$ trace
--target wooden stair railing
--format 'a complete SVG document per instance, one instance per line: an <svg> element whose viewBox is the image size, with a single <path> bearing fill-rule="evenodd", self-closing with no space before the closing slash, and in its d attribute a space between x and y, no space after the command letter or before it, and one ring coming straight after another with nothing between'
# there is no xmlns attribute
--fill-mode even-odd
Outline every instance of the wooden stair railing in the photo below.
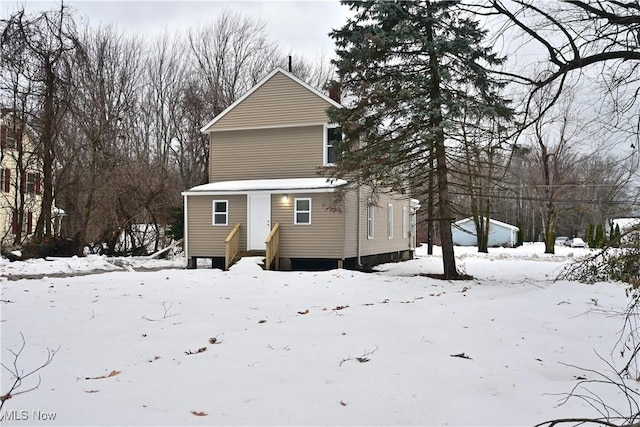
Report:
<svg viewBox="0 0 640 427"><path fill-rule="evenodd" d="M270 270L272 263L274 264L276 270L280 269L279 268L279 232L280 224L276 223L269 234L265 241L266 247L265 266L265 270Z"/></svg>
<svg viewBox="0 0 640 427"><path fill-rule="evenodd" d="M234 262L238 256L240 251L239 249L240 245L240 235L239 231L240 227L240 223L236 223L234 227L225 240L225 270L228 270L229 268Z"/></svg>

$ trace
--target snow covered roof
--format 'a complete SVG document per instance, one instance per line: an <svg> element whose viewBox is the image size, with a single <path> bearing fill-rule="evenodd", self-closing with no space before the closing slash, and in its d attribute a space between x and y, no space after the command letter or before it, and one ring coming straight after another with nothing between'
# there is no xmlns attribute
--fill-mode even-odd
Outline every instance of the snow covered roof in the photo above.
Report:
<svg viewBox="0 0 640 427"><path fill-rule="evenodd" d="M348 181L340 179L316 178L297 178L293 179L277 179L227 181L210 183L197 186L190 189L182 193L184 195L192 194L215 193L240 193L252 191L286 191L290 192L319 191L333 191L333 189L346 185Z"/></svg>
<svg viewBox="0 0 640 427"><path fill-rule="evenodd" d="M495 225L500 226L514 230L519 230L519 227L514 226L497 220L491 219L489 219L490 224L494 224ZM473 221L473 217L469 217L455 222L454 224L457 225L461 224L466 222Z"/></svg>
<svg viewBox="0 0 640 427"><path fill-rule="evenodd" d="M281 73L291 79L334 106L338 108L342 108L342 105L300 79L280 67L277 67L243 95L230 105L228 107L200 129L200 132L205 133L209 132L210 128L253 93L278 73Z"/></svg>
<svg viewBox="0 0 640 427"><path fill-rule="evenodd" d="M617 218L609 220L615 228L616 224L620 229L622 231L626 231L631 229L636 226L640 225L640 218Z"/></svg>

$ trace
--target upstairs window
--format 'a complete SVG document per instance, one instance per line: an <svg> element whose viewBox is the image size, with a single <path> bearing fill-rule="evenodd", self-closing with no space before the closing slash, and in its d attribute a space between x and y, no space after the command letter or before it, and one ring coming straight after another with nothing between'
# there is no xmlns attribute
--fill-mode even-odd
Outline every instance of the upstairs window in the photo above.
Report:
<svg viewBox="0 0 640 427"><path fill-rule="evenodd" d="M341 128L337 125L326 125L325 129L324 142L325 140L324 149L324 165L326 166L335 165L337 158L337 144L341 142L343 138Z"/></svg>
<svg viewBox="0 0 640 427"><path fill-rule="evenodd" d="M212 224L215 226L224 226L228 225L228 200L213 200L213 220Z"/></svg>
<svg viewBox="0 0 640 427"><path fill-rule="evenodd" d="M17 146L17 142L21 133L20 129L15 129L12 127L6 126L2 126L0 132L1 132L0 136L0 140L2 149L15 149Z"/></svg>
<svg viewBox="0 0 640 427"><path fill-rule="evenodd" d="M294 224L299 225L311 225L311 198L296 198L294 205Z"/></svg>

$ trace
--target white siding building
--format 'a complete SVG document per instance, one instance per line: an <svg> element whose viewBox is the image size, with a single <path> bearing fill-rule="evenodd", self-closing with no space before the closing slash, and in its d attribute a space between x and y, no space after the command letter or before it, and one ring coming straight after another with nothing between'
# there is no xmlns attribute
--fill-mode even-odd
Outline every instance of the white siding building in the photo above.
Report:
<svg viewBox="0 0 640 427"><path fill-rule="evenodd" d="M490 219L488 242L488 247L496 247L500 246L507 247L515 247L518 243L518 234L519 228L496 220ZM466 246L477 246L477 234L473 218L469 217L458 221L452 224L453 245Z"/></svg>

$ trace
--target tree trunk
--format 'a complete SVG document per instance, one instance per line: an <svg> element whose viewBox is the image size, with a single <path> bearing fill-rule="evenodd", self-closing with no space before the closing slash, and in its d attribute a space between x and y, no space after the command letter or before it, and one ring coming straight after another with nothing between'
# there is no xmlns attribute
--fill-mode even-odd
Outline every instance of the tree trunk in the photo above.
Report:
<svg viewBox="0 0 640 427"><path fill-rule="evenodd" d="M433 229L434 207L434 172L433 174L434 166L434 148L432 144L430 151L429 158L428 195L427 212L427 251L428 255L433 255Z"/></svg>
<svg viewBox="0 0 640 427"><path fill-rule="evenodd" d="M437 185L438 192L439 222L440 235L442 250L444 277L448 279L458 276L455 259L451 227L453 215L448 188L448 172L446 160L445 139L444 131L442 127L442 104L440 82L441 84L438 56L434 46L433 33L433 28L430 23L427 27L427 39L429 46L429 58L431 83L430 93L431 110L430 127L434 135L433 142L435 156Z"/></svg>
<svg viewBox="0 0 640 427"><path fill-rule="evenodd" d="M549 158L555 154L547 153L547 148L544 144L540 143L544 177L545 192L547 203L545 207L545 215L543 216L543 220L545 248L545 253L550 254L555 254L555 233L557 218L553 201L552 184L549 165Z"/></svg>
<svg viewBox="0 0 640 427"><path fill-rule="evenodd" d="M56 114L54 107L55 81L55 76L52 65L48 60L45 65L45 84L44 107L42 120L41 141L43 165L43 186L41 211L36 225L35 234L36 240L41 241L46 237L51 235L51 213L53 205L53 166L54 166Z"/></svg>

